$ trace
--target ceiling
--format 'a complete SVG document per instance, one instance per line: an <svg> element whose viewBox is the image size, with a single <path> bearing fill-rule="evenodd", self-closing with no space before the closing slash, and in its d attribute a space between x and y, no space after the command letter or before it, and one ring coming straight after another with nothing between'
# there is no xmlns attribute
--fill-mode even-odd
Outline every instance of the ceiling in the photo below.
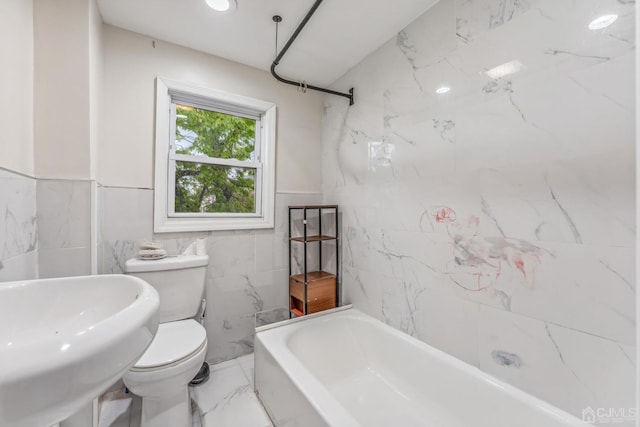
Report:
<svg viewBox="0 0 640 427"><path fill-rule="evenodd" d="M162 40L188 47L268 71L275 56L275 24L272 19L272 15L280 15L283 19L279 26L278 44L281 49L313 4L314 0L237 0L237 9L231 13L218 13L209 8L203 0L97 0L105 23ZM305 80L308 84L329 85L437 2L437 0L324 0L280 63L278 73L282 76L296 81Z"/></svg>

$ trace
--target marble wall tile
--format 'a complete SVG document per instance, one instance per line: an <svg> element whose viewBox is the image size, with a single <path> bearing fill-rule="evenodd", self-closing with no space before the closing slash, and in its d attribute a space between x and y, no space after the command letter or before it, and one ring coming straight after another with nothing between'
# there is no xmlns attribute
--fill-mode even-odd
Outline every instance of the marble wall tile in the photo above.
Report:
<svg viewBox="0 0 640 427"><path fill-rule="evenodd" d="M0 282L35 279L38 278L38 250L33 250L24 254L1 260L2 266L0 269Z"/></svg>
<svg viewBox="0 0 640 427"><path fill-rule="evenodd" d="M134 240L120 240L112 241L104 239L100 244L101 262L99 272L101 274L124 274L126 261L131 258L136 256L139 246L139 242Z"/></svg>
<svg viewBox="0 0 640 427"><path fill-rule="evenodd" d="M117 188L103 187L103 219L100 264L100 274L123 273L126 260L136 256L140 242L152 240L160 242L169 254L179 254L198 238L205 238L207 252L210 258L206 276L206 296L208 304L205 321L209 344L207 360L213 363L231 359L252 352L256 313L288 306L288 205L317 204L321 202L321 194L276 193L276 225L274 229L187 233L153 234L153 191L145 189Z"/></svg>
<svg viewBox="0 0 640 427"><path fill-rule="evenodd" d="M635 366L625 353L633 346L628 346L563 327L485 307L480 311L479 326L479 348L481 369L506 380L524 390L556 404L575 414L581 414L583 408L587 406L594 408L634 408ZM555 378L556 387L549 387L549 378ZM631 422L622 425L635 425Z"/></svg>
<svg viewBox="0 0 640 427"><path fill-rule="evenodd" d="M212 233L208 238L207 246L211 259L207 275L207 300L210 308L207 313L205 324L210 342L218 344L210 346L207 359L213 363L234 358L253 351L254 318L256 313L288 306L288 212L287 205L317 204L321 203L321 194L276 193L276 226L274 230L223 232Z"/></svg>
<svg viewBox="0 0 640 427"><path fill-rule="evenodd" d="M416 327L416 337L427 343L440 349L474 366L479 366L479 344L478 323L480 316L481 305L455 297L449 294L426 290L420 296L414 316ZM458 337L453 341L451 337Z"/></svg>
<svg viewBox="0 0 640 427"><path fill-rule="evenodd" d="M72 248L39 249L39 278L51 278L71 276L76 276L91 275L91 248L87 247L76 247Z"/></svg>
<svg viewBox="0 0 640 427"><path fill-rule="evenodd" d="M36 180L4 170L0 170L0 280L4 281L37 278L37 269L38 231L36 209Z"/></svg>
<svg viewBox="0 0 640 427"><path fill-rule="evenodd" d="M206 360L210 363L217 363L223 361L232 359L238 355L244 355L252 352L254 343L253 329L255 328L253 315L246 315L239 317L232 317L228 319L222 319L208 318L205 327L209 344Z"/></svg>
<svg viewBox="0 0 640 427"><path fill-rule="evenodd" d="M288 249L288 233L284 232L278 232L258 230L255 236L255 255L256 271L259 272L288 269L288 263L287 259Z"/></svg>
<svg viewBox="0 0 640 427"><path fill-rule="evenodd" d="M39 227L39 277L44 278L83 275L92 274L91 246L92 208L92 182L77 180L58 180L40 179L37 183L37 215Z"/></svg>
<svg viewBox="0 0 640 427"><path fill-rule="evenodd" d="M39 241L40 247L44 249L82 247L90 247L91 207L91 183L87 181L61 180L47 180L39 179L37 185L38 221L40 226Z"/></svg>
<svg viewBox="0 0 640 427"><path fill-rule="evenodd" d="M256 255L255 250L256 240L254 231L236 231L230 232L215 233L207 242L207 249L210 256L210 265L211 265L209 278L222 277L232 277L249 274L255 272Z"/></svg>
<svg viewBox="0 0 640 427"><path fill-rule="evenodd" d="M279 307L277 308L255 313L255 328L259 327L282 321L289 319L289 307Z"/></svg>
<svg viewBox="0 0 640 427"><path fill-rule="evenodd" d="M456 34L462 43L470 43L481 34L506 23L525 12L538 5L542 1L529 1L507 0L502 1L486 0L479 0L471 1L457 0L458 12L455 19L456 25Z"/></svg>
<svg viewBox="0 0 640 427"><path fill-rule="evenodd" d="M210 316L222 319L227 319L231 317L242 317L248 315L253 316L255 313L281 306L287 301L288 287L281 284L287 282L287 272L282 270L264 273L251 273L234 276L207 279L208 297L208 305L211 309Z"/></svg>
<svg viewBox="0 0 640 427"><path fill-rule="evenodd" d="M323 201L341 205L343 298L363 311L580 416L585 405L627 407L632 393L627 379L634 375L628 352L635 344L635 255L634 37L634 3L611 0L561 1L459 0L441 1L342 77L336 86L354 86L359 97L351 108L338 98L326 97L323 125ZM596 31L587 29L592 19L611 12L620 16L612 26ZM614 359L620 369L606 379L588 371L608 364ZM520 345L527 355L520 371L508 363ZM513 66L511 74L495 75L497 65ZM492 339L498 340L501 348L489 348ZM435 93L443 85L451 89L446 93ZM504 360L507 366L496 367L494 360ZM491 358L493 350L506 352ZM557 342L550 343L547 329Z"/></svg>

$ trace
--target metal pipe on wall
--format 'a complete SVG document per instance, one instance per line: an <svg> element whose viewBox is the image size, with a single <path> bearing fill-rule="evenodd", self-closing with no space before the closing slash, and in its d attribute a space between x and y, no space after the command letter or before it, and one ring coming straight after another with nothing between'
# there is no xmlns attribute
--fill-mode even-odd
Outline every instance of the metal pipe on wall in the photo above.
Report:
<svg viewBox="0 0 640 427"><path fill-rule="evenodd" d="M344 93L316 86L307 84L303 82L297 82L283 78L276 73L276 68L281 60L319 6L322 2L322 0L316 0L314 4L298 26L283 48L272 63L271 68L271 74L279 81L283 83L303 88L304 90L309 89L321 92L344 97L349 99L349 105L354 105L354 88L349 89L348 93ZM276 15L272 18L276 24L282 20L281 16Z"/></svg>

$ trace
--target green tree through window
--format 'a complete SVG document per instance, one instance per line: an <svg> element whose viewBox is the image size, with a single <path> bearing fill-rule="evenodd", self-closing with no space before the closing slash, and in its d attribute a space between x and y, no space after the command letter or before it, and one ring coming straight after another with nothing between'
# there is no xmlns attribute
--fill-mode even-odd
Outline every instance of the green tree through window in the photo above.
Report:
<svg viewBox="0 0 640 427"><path fill-rule="evenodd" d="M176 160L175 191L175 212L232 213L255 213L255 190L256 170L252 168L201 163L195 157L193 161ZM191 156L205 156L211 159L234 159L242 161L256 161L255 140L256 120L193 107L185 105L176 105L176 149L176 154Z"/></svg>

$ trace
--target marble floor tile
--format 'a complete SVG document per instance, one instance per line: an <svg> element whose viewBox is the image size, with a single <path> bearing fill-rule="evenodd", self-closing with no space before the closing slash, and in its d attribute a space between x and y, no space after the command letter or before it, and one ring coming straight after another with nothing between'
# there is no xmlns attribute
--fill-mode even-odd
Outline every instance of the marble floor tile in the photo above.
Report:
<svg viewBox="0 0 640 427"><path fill-rule="evenodd" d="M203 427L212 426L257 427L272 427L272 424L253 390L253 354L212 366L210 381L193 390L193 398L197 402L203 415Z"/></svg>
<svg viewBox="0 0 640 427"><path fill-rule="evenodd" d="M112 427L129 427L132 409L132 394L124 394L124 387L122 389L105 393L101 399L98 425L101 427L105 426Z"/></svg>
<svg viewBox="0 0 640 427"><path fill-rule="evenodd" d="M191 389L192 399L197 403L200 410L203 414L206 414L220 405L224 404L228 400L250 388L250 384L237 361L233 360L211 366L211 374L209 380L205 383Z"/></svg>
<svg viewBox="0 0 640 427"><path fill-rule="evenodd" d="M238 388L225 397L223 401L219 402L209 411L203 414L203 421L204 427L209 426L259 427L273 427L261 404L249 384L243 386Z"/></svg>
<svg viewBox="0 0 640 427"><path fill-rule="evenodd" d="M249 355L242 356L236 359L242 369L250 384L252 389L254 384L254 357L253 353Z"/></svg>
<svg viewBox="0 0 640 427"><path fill-rule="evenodd" d="M131 427L139 424L141 405L141 401L139 397L125 391L125 386L121 380L115 384L105 393L99 398L99 416L98 427Z"/></svg>
<svg viewBox="0 0 640 427"><path fill-rule="evenodd" d="M271 422L253 390L253 353L211 366L211 375L208 381L203 384L190 388L193 410L193 422L192 427L273 427ZM124 384L120 387L116 386L102 396L100 404L99 427L140 427L141 398L130 393L125 393Z"/></svg>

